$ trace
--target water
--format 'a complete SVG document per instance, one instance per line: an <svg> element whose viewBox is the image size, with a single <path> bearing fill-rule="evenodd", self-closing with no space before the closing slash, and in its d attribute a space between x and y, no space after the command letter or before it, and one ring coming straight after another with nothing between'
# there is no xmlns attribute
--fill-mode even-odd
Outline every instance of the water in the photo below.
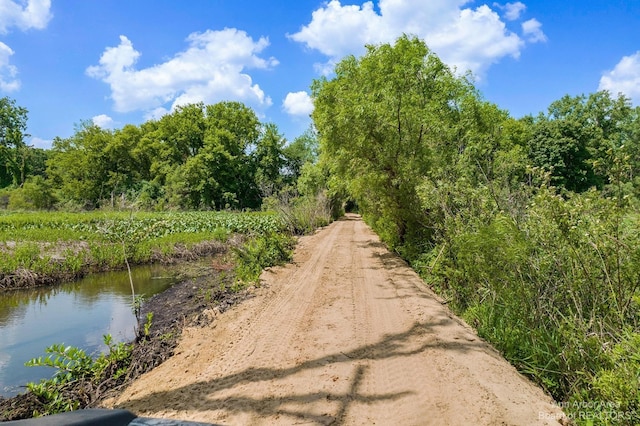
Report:
<svg viewBox="0 0 640 426"><path fill-rule="evenodd" d="M136 320L132 307L133 303L128 273L124 270L90 275L79 281L58 286L0 293L0 395L7 397L22 392L27 382L37 382L42 378L52 377L54 369L46 367L25 367L24 363L33 357L45 356L45 348L56 343L80 347L90 354L97 354L106 349L102 340L105 334L111 334L115 342L130 341L135 337ZM150 296L166 289L176 281L169 269L159 266L141 266L132 269L132 273L136 294Z"/></svg>

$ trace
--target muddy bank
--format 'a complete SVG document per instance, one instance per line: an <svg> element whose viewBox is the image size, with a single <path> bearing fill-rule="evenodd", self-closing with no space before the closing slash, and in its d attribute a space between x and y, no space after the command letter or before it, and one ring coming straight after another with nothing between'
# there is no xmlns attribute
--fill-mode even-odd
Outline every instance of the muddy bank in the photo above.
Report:
<svg viewBox="0 0 640 426"><path fill-rule="evenodd" d="M231 306L251 297L252 289L237 291L232 290L235 279L225 258L218 255L210 264L196 264L184 265L181 272L185 278L164 292L151 297L142 304L138 336L134 342L131 361L126 374L122 379L114 380L108 377L98 386L88 383L79 382L64 391L65 396L80 402L81 407L99 407L104 400L118 395L120 391L139 376L159 365L172 356L185 326L200 327L211 324L217 314L225 311ZM12 398L4 399L0 397L0 421L16 420L32 417L34 411L42 411L44 406L33 394L27 392ZM153 314L151 326L147 335L143 334L148 312Z"/></svg>

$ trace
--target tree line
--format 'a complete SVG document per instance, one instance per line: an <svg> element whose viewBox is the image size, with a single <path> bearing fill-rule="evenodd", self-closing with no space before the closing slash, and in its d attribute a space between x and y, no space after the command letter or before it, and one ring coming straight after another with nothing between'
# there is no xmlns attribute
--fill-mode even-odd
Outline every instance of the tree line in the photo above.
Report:
<svg viewBox="0 0 640 426"><path fill-rule="evenodd" d="M144 209L255 209L260 207L263 198L295 184L304 163L314 161L317 142L312 128L289 144L274 123L260 123L253 110L238 102L221 102L213 105L195 104L181 106L158 120L150 120L138 126L129 124L118 130L103 129L89 121L80 122L71 138L54 138L50 151L31 147L24 142L27 116L26 109L16 106L14 101L3 98L0 103L0 204L13 209L91 209L129 204Z"/></svg>

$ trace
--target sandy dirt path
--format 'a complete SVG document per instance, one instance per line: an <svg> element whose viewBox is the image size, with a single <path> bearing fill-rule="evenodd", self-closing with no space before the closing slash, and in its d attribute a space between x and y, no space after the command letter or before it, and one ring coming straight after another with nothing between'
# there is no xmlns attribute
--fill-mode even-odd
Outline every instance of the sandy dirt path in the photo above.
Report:
<svg viewBox="0 0 640 426"><path fill-rule="evenodd" d="M255 297L218 316L210 327L186 329L176 354L166 362L138 380L115 402L115 406L128 409L141 416L173 418L227 425L324 425L333 424L356 425L515 425L556 424L562 413L545 394L522 376L464 323L450 312L405 263L385 249L375 234L356 216L352 215L299 242L292 264L266 271Z"/></svg>

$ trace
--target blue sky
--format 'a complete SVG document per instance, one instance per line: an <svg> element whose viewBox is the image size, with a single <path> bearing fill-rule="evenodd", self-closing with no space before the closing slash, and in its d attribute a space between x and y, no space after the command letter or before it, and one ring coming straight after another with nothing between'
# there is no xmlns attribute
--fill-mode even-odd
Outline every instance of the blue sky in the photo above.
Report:
<svg viewBox="0 0 640 426"><path fill-rule="evenodd" d="M347 54L362 54L366 43L392 42L404 32L419 36L448 64L460 72L469 69L474 73L477 86L485 98L518 117L546 110L549 104L565 95L587 94L603 89L624 93L640 106L640 0L525 1L497 2L454 0L295 1L213 0L0 0L0 96L7 96L29 110L28 130L31 145L47 148L54 137L70 137L76 124L89 119L106 128L119 128L129 123L138 124L171 111L177 105L192 102L215 103L224 100L238 100L253 108L263 122L274 122L289 141L304 132L310 122L309 87L314 78L330 74L333 65Z"/></svg>

